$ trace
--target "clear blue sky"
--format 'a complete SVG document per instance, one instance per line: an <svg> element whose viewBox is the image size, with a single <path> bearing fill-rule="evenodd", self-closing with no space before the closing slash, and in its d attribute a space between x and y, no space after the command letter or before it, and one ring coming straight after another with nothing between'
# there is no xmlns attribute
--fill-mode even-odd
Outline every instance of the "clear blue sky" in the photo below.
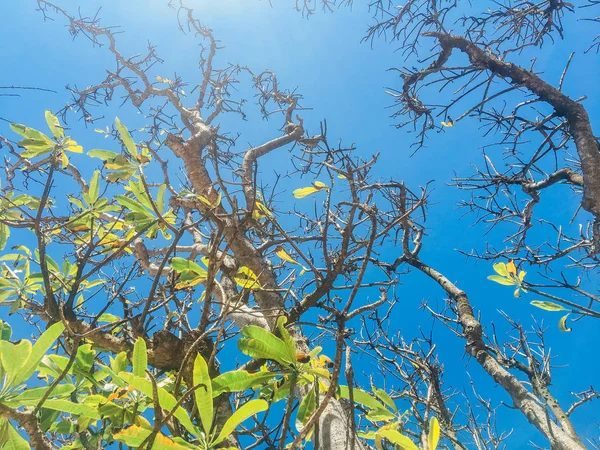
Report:
<svg viewBox="0 0 600 450"><path fill-rule="evenodd" d="M339 138L348 144L355 142L359 155L367 156L381 152L376 177L402 179L413 189L434 180L423 259L465 288L487 327L493 322L501 334L507 329L496 310L501 309L527 326L533 316L544 318L549 326L547 340L556 358L555 363L566 367L554 371L555 394L568 405L572 399L567 390L580 391L598 382L599 361L591 347L600 340L600 326L592 320L578 322L571 334L561 333L556 326L557 316L530 307L531 295L521 300L513 298L509 289L485 280L492 270L489 265L466 260L454 249L484 248L480 228L471 226L472 217L463 218L455 203L466 194L446 185L455 174L470 175L472 163L480 163L482 140L475 121L467 122L443 133L432 133L426 147L410 158L413 136L395 128L388 107L393 102L384 89L401 85L397 75L385 69L403 64L394 44L377 41L373 47L359 43L371 19L364 5L341 9L332 14L317 14L306 20L293 10L292 0L262 0L187 1L199 11L198 15L225 47L219 54L218 63L233 62L247 66L256 72L267 68L277 73L280 84L303 93L303 106L314 108L301 114L316 135L319 119L327 118L331 143ZM20 97L0 97L0 118L42 128L44 109L58 110L68 98L64 85L83 87L103 79L106 70L115 66L106 49L93 48L85 38L72 39L62 19L44 22L33 1L0 2L0 18L3 16L0 85L30 85L56 90L57 94L22 91ZM158 46L158 54L166 60L164 66L155 70L155 74L171 78L175 72L188 82L198 79L196 41L177 32L174 14L162 0L91 0L83 2L63 1L58 3L74 11L73 4L80 3L84 12L91 15L101 5L104 25L121 25L124 33L118 36L121 51L127 56L143 51L148 41ZM567 22L566 35L569 41L535 52L537 69L548 82L556 84L570 51L577 52L565 84L565 92L575 98L587 95L586 106L599 132L600 90L597 83L598 57L582 55L594 33L593 24ZM445 381L459 390L469 391L467 372L479 383L479 393L497 403L508 397L491 383L476 365L464 358L463 343L438 324L433 326L438 337L438 353L446 371ZM444 293L434 284L417 274L400 277L401 314L393 321L407 339L417 335L419 327L429 330L433 325L429 316L418 309L424 298L441 305ZM264 122L249 105L249 122L233 121L223 124L243 133L238 147L257 144L277 136L280 123ZM500 407L498 417L500 430L515 429L508 448L524 448L529 439L543 445L537 433L519 413ZM95 124L101 128L112 123L116 114L133 129L144 125L143 119L128 106L118 109L118 101L104 111L107 120ZM115 146L73 120L71 133L87 149ZM600 402L582 408L573 418L583 435L598 429L591 420L600 416ZM576 206L576 199L559 205L547 195L538 210L549 217L569 216ZM276 168L283 171L290 162L285 152L267 157L261 166L262 176L269 179ZM282 186L290 191L302 185L297 178ZM372 365L357 364L357 371L369 375ZM391 263L397 254L391 247L383 255ZM0 134L9 135L7 123L0 120ZM514 60L528 66L531 53ZM24 328L14 334L25 338L30 331ZM536 280L534 269L527 277ZM6 318L7 311L0 311L0 318Z"/></svg>

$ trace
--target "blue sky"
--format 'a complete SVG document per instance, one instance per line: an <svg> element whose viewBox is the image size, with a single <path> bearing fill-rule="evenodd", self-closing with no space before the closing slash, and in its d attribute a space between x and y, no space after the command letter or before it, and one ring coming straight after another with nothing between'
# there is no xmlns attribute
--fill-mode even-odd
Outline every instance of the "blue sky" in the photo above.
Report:
<svg viewBox="0 0 600 450"><path fill-rule="evenodd" d="M600 364L588 348L600 339L600 327L591 320L578 322L572 334L561 333L556 326L557 317L529 306L530 297L514 300L509 289L485 280L491 265L466 260L454 249L484 248L480 228L471 226L473 217L463 217L455 203L467 194L447 185L455 174L470 175L472 163L481 164L480 146L485 143L475 121L466 121L442 133L432 133L425 147L411 158L413 135L395 128L390 116L392 100L384 90L401 86L397 74L386 69L404 64L395 44L377 40L373 46L360 42L371 19L364 5L340 9L333 14L318 13L307 20L294 11L290 0L259 1L255 0L226 0L214 1L189 1L224 46L218 57L218 64L233 62L249 66L255 73L267 68L276 72L281 85L303 93L302 105L313 109L301 113L311 132L317 133L319 120L327 118L330 142L355 143L359 156L381 154L376 172L379 179L403 179L412 189L434 181L423 259L466 290L487 327L493 322L501 334L507 328L497 312L498 308L527 325L532 323L531 317L544 318L549 326L547 340L557 358L555 363L566 367L554 371L555 394L569 405L569 390L580 391L597 381ZM58 110L68 98L64 85L86 86L103 79L106 69L115 66L106 49L93 48L86 39L72 39L62 19L44 22L33 2L1 2L0 15L6 19L0 32L3 40L0 85L31 85L55 90L58 94L22 91L20 97L0 97L0 118L44 128L43 110ZM198 42L177 32L174 14L160 0L92 1L81 2L84 13L91 14L102 5L103 25L121 25L123 32L118 37L122 53L129 55L142 51L148 41L159 46L157 50L166 62L155 74L171 78L175 72L187 81L198 79L197 60ZM446 383L469 391L467 372L480 383L479 393L498 402L507 398L464 354L462 343L418 308L424 299L442 305L444 293L422 275L400 276L401 313L395 322L407 339L433 327L438 337L438 353L446 371ZM597 129L600 110L600 89L597 83L598 57L582 54L596 32L591 24L566 22L567 42L517 57L514 61L528 66L531 56L537 57L536 67L550 83L556 84L571 50L577 53L565 83L565 92L574 98L587 95L585 104ZM222 125L242 133L237 150L275 138L282 123L261 121L256 110L249 107L249 121L228 120ZM537 434L516 411L499 408L499 427L503 430L517 429L508 448L524 448L529 439L543 445ZM539 206L539 212L550 218L570 217L578 199L567 193L557 205L557 199L547 195ZM103 129L118 115L132 130L144 125L142 117L126 106L120 109L117 102L102 111L107 120L95 124ZM115 145L73 120L71 134L88 149ZM600 403L582 408L573 418L583 435L597 429L591 419L600 415ZM271 180L276 169L286 168L290 160L284 152L268 156L261 164L261 176ZM296 178L283 183L288 192L304 185ZM397 252L392 248L384 250L384 257L392 263ZM372 365L358 363L356 370L369 375ZM0 133L7 135L7 123L0 120ZM74 11L73 2L62 1L63 6ZM503 233L490 235L499 245ZM23 328L15 333L24 337L30 332ZM535 280L535 269L527 276ZM587 280L590 287L598 280Z"/></svg>

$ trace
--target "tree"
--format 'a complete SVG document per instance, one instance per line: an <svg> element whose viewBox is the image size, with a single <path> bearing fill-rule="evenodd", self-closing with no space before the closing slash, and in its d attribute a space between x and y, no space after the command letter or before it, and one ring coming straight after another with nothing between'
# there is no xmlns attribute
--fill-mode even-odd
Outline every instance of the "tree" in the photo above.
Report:
<svg viewBox="0 0 600 450"><path fill-rule="evenodd" d="M45 111L47 131L12 122L10 135L0 137L6 155L0 211L0 245L3 249L0 301L39 330L37 340L12 342L11 318L0 329L1 374L0 419L2 448L104 448L116 444L143 449L283 448L366 449L507 448L509 433L496 423L496 409L481 390L487 376L504 390L502 400L524 415L553 449L583 449L595 437L579 433L571 414L600 395L593 387L577 393L569 408L553 391L553 359L542 322L530 329L521 324L523 318L501 313L511 333L507 338L486 326L459 283L427 261L430 186L415 189L396 179L381 181L377 175L377 157L359 158L353 146L331 143L326 122L308 124L298 92L283 88L275 73L217 61L220 44L212 31L183 2L170 2L182 32L200 40L200 81L165 75L157 49L150 44L144 54L125 55L117 30L102 24L98 16L76 15L53 2L38 0L38 11L46 18L66 22L73 37L81 36L111 55L115 63L104 79L83 89L70 87L71 101L58 112ZM367 41L384 34L397 41L403 55L422 67L399 68L403 86L390 92L398 105L399 126L416 129L416 151L427 144L428 136L479 119L490 144L507 149L502 161L487 147L482 150L483 164L472 177L455 177L455 186L474 193L461 204L494 230L483 251L463 251L469 258L491 261L489 285L509 286L514 297L539 296L530 302L544 316L561 312L557 327L568 333L572 322L599 319L597 285L588 290L581 277L597 275L600 238L600 152L583 99L573 100L562 92L571 57L557 87L548 84L541 75L510 61L564 36L563 17L576 7L563 1L500 3L466 9L458 1L410 0L401 9L380 0L371 4L377 23L367 30ZM411 281L421 272L448 296L442 308L425 303L432 317L448 329L412 338L389 331L399 311L398 274ZM471 394L458 395L445 384L438 345L447 333L455 335L480 371ZM243 82L252 87L260 115L276 123L268 140L241 150L232 117L247 118L247 106L235 87ZM566 213L560 220L537 217L542 195L558 201L564 184L579 198L579 233L573 234ZM103 129L98 106L111 104L115 96L122 96L124 108L139 110L148 124L136 132L118 117ZM107 139L107 149L90 149L67 128L77 117ZM259 171L265 156L288 151L294 170L270 179ZM307 16L317 11L316 1L296 2L296 8ZM373 360L379 369L357 361L357 353ZM325 10L352 4L323 1ZM526 266L542 272L527 276ZM589 54L598 48L592 37Z"/></svg>

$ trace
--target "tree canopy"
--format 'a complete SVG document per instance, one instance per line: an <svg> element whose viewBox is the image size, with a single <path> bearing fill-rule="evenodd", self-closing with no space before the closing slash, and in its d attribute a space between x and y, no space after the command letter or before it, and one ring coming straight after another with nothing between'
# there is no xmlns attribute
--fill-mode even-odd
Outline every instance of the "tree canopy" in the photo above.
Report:
<svg viewBox="0 0 600 450"><path fill-rule="evenodd" d="M0 87L0 149L3 155L0 205L0 449L16 449L371 449L411 450L549 448L557 450L600 448L595 343L600 336L600 146L597 135L600 91L595 82L600 46L598 0L570 3L557 0L524 1L406 0L401 6L384 0L356 4L349 0L205 3L179 0L114 4L40 0L0 7L7 19L5 85Z"/></svg>

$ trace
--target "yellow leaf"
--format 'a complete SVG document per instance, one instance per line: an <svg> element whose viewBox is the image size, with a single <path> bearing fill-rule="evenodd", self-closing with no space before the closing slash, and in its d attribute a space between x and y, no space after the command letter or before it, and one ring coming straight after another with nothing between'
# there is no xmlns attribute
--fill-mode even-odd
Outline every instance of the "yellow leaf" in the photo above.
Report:
<svg viewBox="0 0 600 450"><path fill-rule="evenodd" d="M428 450L436 450L438 443L440 435L440 429L438 420L433 416L430 421L429 427L428 440Z"/></svg>
<svg viewBox="0 0 600 450"><path fill-rule="evenodd" d="M78 232L89 231L90 229L89 225L84 224L82 225L78 225L71 228L72 227L68 227L71 231L76 232Z"/></svg>
<svg viewBox="0 0 600 450"><path fill-rule="evenodd" d="M275 249L276 251L276 255L280 258L285 261L293 264L300 265L297 261L288 254L283 247L279 246Z"/></svg>
<svg viewBox="0 0 600 450"><path fill-rule="evenodd" d="M198 277L194 279L193 280L185 281L178 283L175 285L175 289L178 290L186 289L197 285L206 280L206 278L204 277Z"/></svg>
<svg viewBox="0 0 600 450"><path fill-rule="evenodd" d="M67 156L64 152L62 152L60 153L61 163L62 169L65 169L69 164L69 160Z"/></svg>
<svg viewBox="0 0 600 450"><path fill-rule="evenodd" d="M511 259L506 265L507 272L512 276L516 277L517 275L517 269L512 259Z"/></svg>
<svg viewBox="0 0 600 450"><path fill-rule="evenodd" d="M268 217L273 215L271 211L262 203L260 201L256 201L255 203L255 207L252 213L252 217L256 220L260 220Z"/></svg>
<svg viewBox="0 0 600 450"><path fill-rule="evenodd" d="M454 122L450 120L447 122L443 121L441 122L442 126L446 127L450 127L449 128L454 126Z"/></svg>
<svg viewBox="0 0 600 450"><path fill-rule="evenodd" d="M220 191L214 204L206 197L201 195L197 195L196 197L205 204L210 207L217 207L219 206L221 202L222 194L221 195Z"/></svg>
<svg viewBox="0 0 600 450"><path fill-rule="evenodd" d="M320 355L319 358L319 365L322 367L333 368L334 364L334 363L328 356L324 355Z"/></svg>
<svg viewBox="0 0 600 450"><path fill-rule="evenodd" d="M521 282L522 282L526 274L526 272L524 271L520 271L518 277Z"/></svg>
<svg viewBox="0 0 600 450"><path fill-rule="evenodd" d="M83 151L83 147L79 145L78 144L75 140L68 138L64 141L63 145L67 151L70 151L76 153L82 153Z"/></svg>
<svg viewBox="0 0 600 450"><path fill-rule="evenodd" d="M308 187L300 188L293 191L294 198L303 198L324 189L328 189L328 186L324 183L319 181L315 181L312 186Z"/></svg>
<svg viewBox="0 0 600 450"><path fill-rule="evenodd" d="M114 439L123 442L127 445L135 448L139 447L152 432L152 429L143 428L136 425L131 425L128 427L123 429L118 432L113 434ZM153 448L160 449L185 450L189 447L182 446L163 434L159 432L155 435Z"/></svg>
<svg viewBox="0 0 600 450"><path fill-rule="evenodd" d="M501 262L500 263L494 264L493 267L494 271L500 275L504 277L507 277L509 274L505 263Z"/></svg>
<svg viewBox="0 0 600 450"><path fill-rule="evenodd" d="M319 191L320 190L314 187L306 187L304 188L300 188L293 191L293 193L294 197L300 199L306 197Z"/></svg>
<svg viewBox="0 0 600 450"><path fill-rule="evenodd" d="M558 325L560 330L564 332L571 332L573 328L567 327L567 319L569 315L570 314L567 314L560 319Z"/></svg>
<svg viewBox="0 0 600 450"><path fill-rule="evenodd" d="M234 279L237 284L244 289L257 290L262 289L261 285L256 275L249 267L243 266L238 271Z"/></svg>

